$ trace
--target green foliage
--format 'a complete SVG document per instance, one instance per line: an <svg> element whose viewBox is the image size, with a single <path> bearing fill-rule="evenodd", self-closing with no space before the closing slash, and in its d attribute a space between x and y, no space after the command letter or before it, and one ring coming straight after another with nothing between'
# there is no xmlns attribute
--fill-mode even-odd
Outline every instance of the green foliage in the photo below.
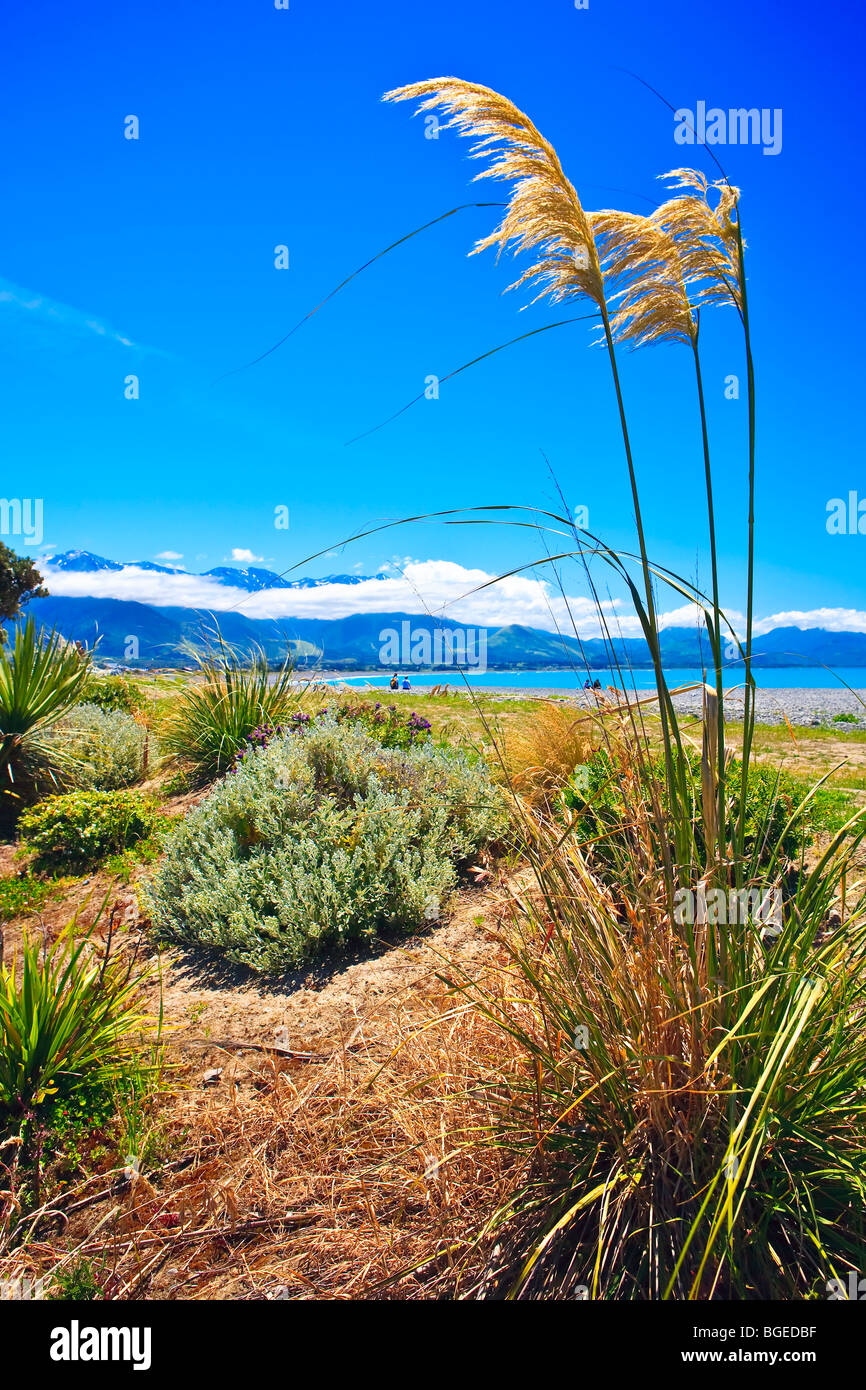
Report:
<svg viewBox="0 0 866 1390"><path fill-rule="evenodd" d="M255 649L247 662L220 641L219 651L195 656L203 678L201 682L186 686L179 695L164 735L164 747L190 763L200 785L217 778L227 771L254 730L263 725L276 726L285 722L299 702L292 688L292 665L288 662L274 676L262 649Z"/></svg>
<svg viewBox="0 0 866 1390"><path fill-rule="evenodd" d="M172 833L152 889L152 911L157 928L168 938L215 947L232 960L266 972L297 967L324 950L389 929L411 929L437 916L442 899L456 882L456 865L506 830L503 803L482 765L426 744L405 750L386 749L360 727L327 718L248 752L243 761Z"/></svg>
<svg viewBox="0 0 866 1390"><path fill-rule="evenodd" d="M105 1294L93 1262L83 1257L73 1259L70 1265L53 1276L51 1287L46 1297L50 1301L98 1301L104 1298Z"/></svg>
<svg viewBox="0 0 866 1390"><path fill-rule="evenodd" d="M131 786L143 779L156 751L145 726L130 714L118 708L105 708L93 703L83 703L76 706L55 725L52 736L58 740L66 753L69 779L81 789L108 790Z"/></svg>
<svg viewBox="0 0 866 1390"><path fill-rule="evenodd" d="M78 791L49 797L23 814L19 823L20 836L25 846L36 853L40 862L53 865L61 864L81 869L109 855L120 853L153 833L159 822L159 813L151 802L130 791Z"/></svg>
<svg viewBox="0 0 866 1390"><path fill-rule="evenodd" d="M728 840L733 836L735 825L742 823L742 848L755 872L779 860L797 860L818 829L835 828L851 802L842 794L819 789L807 802L809 789L792 775L764 764L752 763L748 780L745 810L741 822L740 763L732 758L726 774ZM653 795L657 796L663 811L666 804L664 771L660 759L629 760L626 773L607 749L601 749L576 770L562 796L562 805L576 817L575 834L580 842L591 843L593 859L614 871L626 847L628 823L634 819L635 784L654 834L658 826L651 813ZM700 816L700 758L686 752L680 760L685 772L684 781L691 794L695 818L693 833L700 853L706 853ZM626 789L629 778L633 784L630 792Z"/></svg>
<svg viewBox="0 0 866 1390"><path fill-rule="evenodd" d="M56 632L48 634L30 619L16 628L13 644L0 647L0 828L10 825L25 804L37 795L41 786L65 766L65 757L59 745L48 737L50 729L78 700L89 669L89 658L68 645Z"/></svg>
<svg viewBox="0 0 866 1390"><path fill-rule="evenodd" d="M832 722L837 723L844 723L857 724L859 721L859 716L852 713L841 713L834 716Z"/></svg>
<svg viewBox="0 0 866 1390"><path fill-rule="evenodd" d="M134 974L118 957L100 959L92 947L93 930L75 942L67 930L43 952L41 939L25 939L10 965L0 968L0 1109L23 1115L59 1096L70 1095L84 1082L121 1077L132 1056L145 1021L137 1000L143 976Z"/></svg>
<svg viewBox="0 0 866 1390"><path fill-rule="evenodd" d="M98 673L92 670L81 692L81 701L98 706L101 710L110 711L114 710L133 715L142 713L146 707L146 700L136 682L122 673Z"/></svg>
<svg viewBox="0 0 866 1390"><path fill-rule="evenodd" d="M349 723L361 727L385 747L405 749L413 747L428 740L430 736L431 726L428 720L413 710L407 713L393 705L384 708L379 704L360 703L356 705L337 705L332 714L337 723Z"/></svg>
<svg viewBox="0 0 866 1390"><path fill-rule="evenodd" d="M231 770L235 771L250 751L266 747L273 739L289 733L301 732L309 728L314 722L329 719L338 726L346 724L363 730L384 747L406 749L427 741L430 737L431 723L413 710L408 715L393 705L384 710L380 704L361 703L357 705L342 704L331 708L327 706L311 714L300 710L293 712L285 724L276 726L269 723L257 726L248 736L233 761Z"/></svg>
<svg viewBox="0 0 866 1390"><path fill-rule="evenodd" d="M28 872L0 879L0 923L25 912L39 910L49 897L62 898L62 889L53 881L36 877Z"/></svg>
<svg viewBox="0 0 866 1390"><path fill-rule="evenodd" d="M30 557L18 557L6 544L0 543L0 622L16 617L20 613L21 607L34 597L46 597L48 592L42 585L42 577L31 561ZM0 640L0 644L6 638L4 633Z"/></svg>

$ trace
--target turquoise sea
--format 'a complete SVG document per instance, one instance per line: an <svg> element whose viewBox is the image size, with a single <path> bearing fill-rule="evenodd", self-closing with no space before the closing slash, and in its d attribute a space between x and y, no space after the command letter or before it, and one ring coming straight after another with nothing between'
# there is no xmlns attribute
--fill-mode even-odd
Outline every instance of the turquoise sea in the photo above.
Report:
<svg viewBox="0 0 866 1390"><path fill-rule="evenodd" d="M426 689L438 684L448 684L452 688L482 688L518 690L551 690L572 691L582 688L587 677L585 671L578 672L571 669L534 671L470 671L462 672L444 668L440 671L409 674L411 689ZM755 670L754 674L758 689L835 689L843 692L846 685L857 690L866 689L866 668L841 668L831 673L825 667L799 667ZM625 689L650 690L656 688L652 669L633 670L622 677L607 670L592 670L591 679L600 681L603 686L625 685ZM331 684L344 684L356 687L389 689L390 674L377 672L356 676L329 676L324 678ZM675 668L665 671L669 689L703 680L702 672L692 669ZM743 683L742 667L736 667L724 672L724 684L727 689Z"/></svg>

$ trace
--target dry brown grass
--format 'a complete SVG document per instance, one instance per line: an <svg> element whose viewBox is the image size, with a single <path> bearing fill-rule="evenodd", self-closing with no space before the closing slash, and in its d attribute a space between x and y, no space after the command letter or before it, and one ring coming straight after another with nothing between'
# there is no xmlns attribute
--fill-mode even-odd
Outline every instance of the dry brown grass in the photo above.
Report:
<svg viewBox="0 0 866 1390"><path fill-rule="evenodd" d="M539 701L536 708L520 722L503 731L500 736L500 751L503 764L513 790L532 804L547 803L568 781L577 765L586 762L602 740L597 720L592 714L569 705Z"/></svg>
<svg viewBox="0 0 866 1390"><path fill-rule="evenodd" d="M508 1182L508 1158L486 1139L509 1067L521 1065L498 1029L442 981L432 977L397 1005L391 998L365 1019L359 1037L337 1039L326 1062L303 1063L256 1053L227 1054L219 1086L202 1089L200 1068L186 1062L173 1091L159 1102L172 1140L172 1161L138 1178L104 1172L63 1197L61 1222L46 1212L26 1249L12 1250L0 1262L0 1278L53 1276L89 1260L109 1299L423 1299L459 1295L480 1268L481 1257L467 1252ZM490 964L478 973L489 989L502 990L501 949L491 940Z"/></svg>

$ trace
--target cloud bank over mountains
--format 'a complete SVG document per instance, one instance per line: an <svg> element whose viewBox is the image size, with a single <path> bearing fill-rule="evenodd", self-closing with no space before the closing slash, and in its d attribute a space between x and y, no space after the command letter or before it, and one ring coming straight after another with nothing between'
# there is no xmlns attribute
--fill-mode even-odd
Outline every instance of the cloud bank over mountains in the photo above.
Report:
<svg viewBox="0 0 866 1390"><path fill-rule="evenodd" d="M312 580L289 574L284 578L267 570L222 567L202 575L148 561L122 564L83 552L67 552L41 564L46 583L54 596L109 598L153 605L240 612L251 618L308 618L331 619L382 612L424 614L492 628L518 624L550 632L575 630L585 639L601 635L594 600L582 595L562 596L555 584L536 571L502 578L480 568L469 568L449 560L413 560L374 576L341 575ZM769 614L755 624L756 636L780 627L866 633L866 613L855 609L821 608ZM602 606L612 636L639 637L639 622L622 599L606 599ZM690 604L663 613L662 627L691 628L699 623L699 612ZM728 616L739 631L742 615L732 611ZM233 554L256 560L250 552L236 550ZM163 552L161 559L175 559L174 553Z"/></svg>

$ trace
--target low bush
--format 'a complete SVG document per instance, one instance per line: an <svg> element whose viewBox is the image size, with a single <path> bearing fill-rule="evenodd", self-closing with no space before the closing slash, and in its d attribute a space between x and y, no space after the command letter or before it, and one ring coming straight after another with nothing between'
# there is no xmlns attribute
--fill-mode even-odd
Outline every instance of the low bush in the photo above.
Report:
<svg viewBox="0 0 866 1390"><path fill-rule="evenodd" d="M111 854L119 853L152 834L161 819L154 805L132 791L79 791L50 797L23 814L18 825L22 843L36 854L40 863L83 868Z"/></svg>
<svg viewBox="0 0 866 1390"><path fill-rule="evenodd" d="M71 710L53 729L51 737L59 741L68 755L68 776L75 785L84 789L109 790L131 786L142 780L156 750L143 723L120 709L106 709L94 703L82 703Z"/></svg>
<svg viewBox="0 0 866 1390"><path fill-rule="evenodd" d="M139 687L127 676L121 673L104 673L91 671L81 693L81 701L95 705L105 711L118 711L132 715L142 713L146 706L146 700Z"/></svg>
<svg viewBox="0 0 866 1390"><path fill-rule="evenodd" d="M370 937L382 929L410 929L437 915L443 898L456 882L456 866L506 830L503 802L482 764L429 745L387 750L362 728L326 717L294 733L274 736L265 747L250 748L240 765L168 837L164 861L152 884L152 913L159 932L170 939L205 944L258 971L276 971L299 966L329 947L343 947L352 939Z"/></svg>

